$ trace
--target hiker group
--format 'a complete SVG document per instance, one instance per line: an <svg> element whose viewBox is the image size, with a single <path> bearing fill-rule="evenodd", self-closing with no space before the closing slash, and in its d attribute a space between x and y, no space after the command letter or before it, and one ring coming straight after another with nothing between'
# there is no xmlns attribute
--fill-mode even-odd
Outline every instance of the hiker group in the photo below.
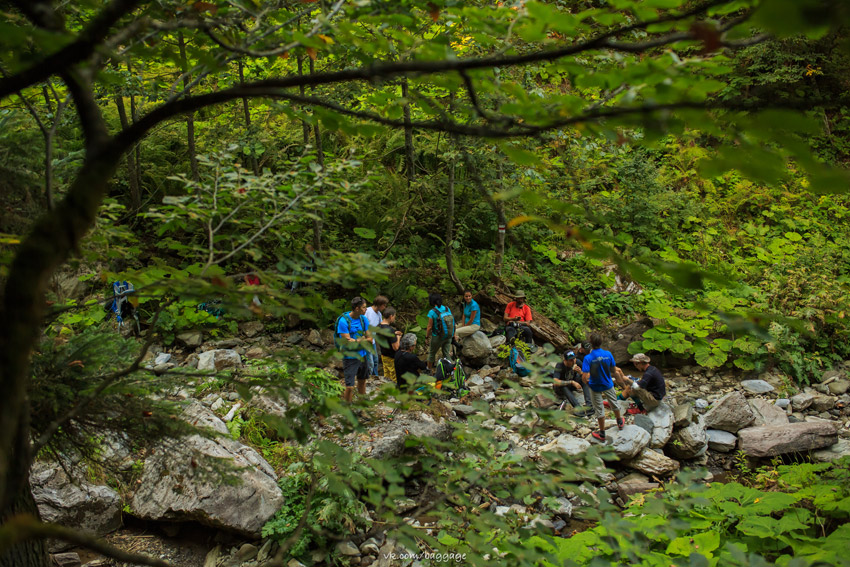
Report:
<svg viewBox="0 0 850 567"><path fill-rule="evenodd" d="M447 387L462 394L466 392L462 367L456 353L452 357L450 349L460 347L460 341L481 329L481 308L469 290L463 293L463 308L460 326L440 294L430 293L426 332L427 361L423 361L415 354L418 339L415 333L403 333L393 327L397 314L384 295L377 296L371 306L360 296L351 299L351 309L338 317L335 326L335 338L338 349L343 353L344 401L352 402L355 390L365 396L367 378L378 375L380 368L387 379L395 381L401 391L414 394L420 376L433 375L436 389ZM624 428L625 420L619 404L620 400L631 400L632 407L625 409L628 414L644 413L655 408L667 394L663 376L645 353L635 354L630 361L643 374L639 380L627 375L617 365L612 353L604 349L602 334L592 333L587 341L563 352L561 358L551 375L554 394L561 401L560 410L569 402L577 416L596 416L598 429L591 434L597 440L606 441L605 420L606 407L612 409L618 429ZM503 316L505 338L510 348L510 367L518 375L528 375L522 348L517 348L517 338L533 350L532 313L523 292L517 292L505 308ZM576 397L578 391L582 394L583 404ZM622 390L617 395L615 384Z"/></svg>

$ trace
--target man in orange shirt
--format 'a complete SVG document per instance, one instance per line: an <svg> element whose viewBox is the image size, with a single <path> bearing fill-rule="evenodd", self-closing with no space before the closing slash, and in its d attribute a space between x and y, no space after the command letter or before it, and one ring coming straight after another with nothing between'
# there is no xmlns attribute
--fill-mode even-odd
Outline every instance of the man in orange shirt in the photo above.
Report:
<svg viewBox="0 0 850 567"><path fill-rule="evenodd" d="M505 333L508 343L512 343L517 334L521 334L524 342L529 345L532 345L533 339L532 331L528 325L532 320L531 309L525 301L525 296L524 292L519 290L514 295L515 301L511 302L506 306L503 319L506 325L506 331Z"/></svg>

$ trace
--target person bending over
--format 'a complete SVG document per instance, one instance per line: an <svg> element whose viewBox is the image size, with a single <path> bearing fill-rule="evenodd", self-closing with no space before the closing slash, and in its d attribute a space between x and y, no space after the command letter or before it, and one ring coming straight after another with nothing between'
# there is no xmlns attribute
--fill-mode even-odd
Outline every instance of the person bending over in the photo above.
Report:
<svg viewBox="0 0 850 567"><path fill-rule="evenodd" d="M395 353L394 360L394 365L397 383L399 390L405 391L411 395L414 393L416 381L421 374L428 371L428 366L414 353L418 339L414 333L406 333L401 337L399 350Z"/></svg>
<svg viewBox="0 0 850 567"><path fill-rule="evenodd" d="M649 356L643 353L639 353L632 356L631 361L639 371L643 373L642 377L638 382L630 376L624 376L621 370L617 367L616 381L623 390L621 395L623 399L630 398L634 400L637 407L627 411L632 414L645 413L657 407L666 395L666 384L663 376L659 369L650 364L651 360Z"/></svg>

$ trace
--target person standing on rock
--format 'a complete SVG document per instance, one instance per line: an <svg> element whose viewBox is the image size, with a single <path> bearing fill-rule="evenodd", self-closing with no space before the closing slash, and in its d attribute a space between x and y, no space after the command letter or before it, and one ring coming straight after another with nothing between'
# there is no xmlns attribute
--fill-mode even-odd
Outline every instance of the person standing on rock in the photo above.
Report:
<svg viewBox="0 0 850 567"><path fill-rule="evenodd" d="M423 371L428 371L428 366L414 353L418 339L414 333L406 333L401 337L399 350L395 353L394 360L394 365L396 380L399 390L408 392L411 396L414 392L416 379L421 375Z"/></svg>
<svg viewBox="0 0 850 567"><path fill-rule="evenodd" d="M382 335L381 340L387 341L387 346L377 345L381 355L381 365L382 363L385 378L392 381L397 381L395 372L394 357L400 346L400 338L403 332L395 330L393 326L396 316L396 310L392 307L386 307L383 312L383 321L378 327Z"/></svg>
<svg viewBox="0 0 850 567"><path fill-rule="evenodd" d="M585 383L590 387L592 406L598 422L598 430L592 432L592 437L603 442L606 440L604 399L608 401L613 409L618 429L623 429L625 422L620 413L617 403L617 398L612 377L619 371L613 356L609 351L602 349L602 336L598 333L593 333L589 338L592 349L585 357L582 364L582 377Z"/></svg>
<svg viewBox="0 0 850 567"><path fill-rule="evenodd" d="M657 407L666 395L666 383L660 370L650 364L651 360L649 356L643 353L637 353L630 360L643 375L639 381L635 381L631 376L624 376L623 372L617 367L615 374L617 383L623 390L621 395L623 399L631 398L635 401L637 408L628 410L629 414L644 413Z"/></svg>
<svg viewBox="0 0 850 567"><path fill-rule="evenodd" d="M476 332L480 329L480 320L481 310L479 305L473 298L471 291L466 290L463 294L463 299L464 305L463 310L462 325L455 331L455 341L460 341Z"/></svg>
<svg viewBox="0 0 850 567"><path fill-rule="evenodd" d="M432 308L428 313L428 322L426 332L426 341L430 341L428 360L428 370L433 372L437 353L442 351L442 358L449 358L451 342L455 334L455 323L451 311L448 307L443 305L443 301L440 294L434 293L429 295L429 302Z"/></svg>
<svg viewBox="0 0 850 567"><path fill-rule="evenodd" d="M518 334L522 334L522 340L528 345L533 345L533 335L531 329L528 325L532 320L532 315L530 307L525 301L526 296L523 291L518 290L514 296L515 300L507 304L504 314L503 319L506 325L505 335L508 343L512 345L512 342Z"/></svg>
<svg viewBox="0 0 850 567"><path fill-rule="evenodd" d="M382 314L388 303L388 298L382 295L378 295L375 299L372 306L367 309L365 315L371 329L379 327L383 320ZM368 373L372 376L378 376L379 362L377 343L373 340L373 344L374 352L369 354L367 361L368 365Z"/></svg>
<svg viewBox="0 0 850 567"><path fill-rule="evenodd" d="M343 361L343 371L345 383L343 398L349 404L353 398L355 384L360 395L366 395L366 380L368 375L367 358L369 354L368 348L372 348L372 339L368 329L368 323L365 317L367 306L366 300L358 296L351 300L351 312L343 313L337 320L336 334L339 338L341 343L341 349L344 354ZM361 348L355 351L350 343L356 343Z"/></svg>
<svg viewBox="0 0 850 567"><path fill-rule="evenodd" d="M552 375L554 386L554 392L557 397L570 403L575 410L576 415L582 417L593 414L591 404L592 395L589 387L584 381L581 374L581 367L576 364L576 354L572 351L565 351L562 356L562 362L558 363ZM583 393L585 405L582 409L573 393L579 390L580 388Z"/></svg>

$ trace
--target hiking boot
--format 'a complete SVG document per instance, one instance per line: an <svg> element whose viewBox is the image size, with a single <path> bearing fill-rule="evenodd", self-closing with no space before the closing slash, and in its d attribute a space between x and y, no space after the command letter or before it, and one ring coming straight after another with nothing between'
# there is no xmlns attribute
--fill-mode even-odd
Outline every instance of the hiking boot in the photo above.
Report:
<svg viewBox="0 0 850 567"><path fill-rule="evenodd" d="M631 415L644 414L648 413L646 411L636 407L632 407L627 409L627 413Z"/></svg>
<svg viewBox="0 0 850 567"><path fill-rule="evenodd" d="M617 425L618 429L622 430L623 429L625 425L625 421L623 417L621 417L617 419Z"/></svg>
<svg viewBox="0 0 850 567"><path fill-rule="evenodd" d="M606 440L606 435L604 431L592 431L591 436L595 439L605 442Z"/></svg>

